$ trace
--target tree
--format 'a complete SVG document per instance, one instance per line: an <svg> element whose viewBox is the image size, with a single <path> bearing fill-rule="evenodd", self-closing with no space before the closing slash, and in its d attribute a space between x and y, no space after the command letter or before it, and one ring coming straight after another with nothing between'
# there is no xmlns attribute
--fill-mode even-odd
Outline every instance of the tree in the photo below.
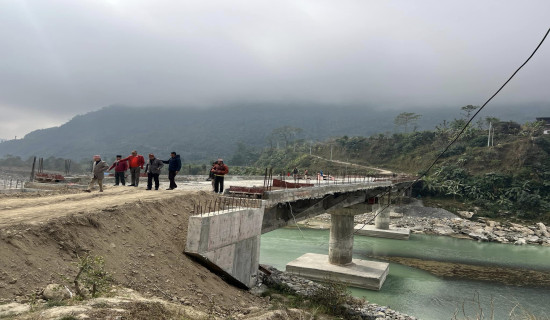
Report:
<svg viewBox="0 0 550 320"><path fill-rule="evenodd" d="M410 124L416 126L417 122L417 120L423 116L415 113L405 112L403 112L396 116L394 120L394 124L398 127L402 127L404 128L404 132L408 132L408 128Z"/></svg>
<svg viewBox="0 0 550 320"><path fill-rule="evenodd" d="M283 140L285 143L285 147L287 147L291 141L292 142L296 137L296 136L303 132L303 129L295 127L289 126L282 126L284 127L280 127L273 130L270 136L276 137Z"/></svg>
<svg viewBox="0 0 550 320"><path fill-rule="evenodd" d="M461 107L461 109L464 113L466 119L470 119L472 113L480 107L478 106L469 105Z"/></svg>

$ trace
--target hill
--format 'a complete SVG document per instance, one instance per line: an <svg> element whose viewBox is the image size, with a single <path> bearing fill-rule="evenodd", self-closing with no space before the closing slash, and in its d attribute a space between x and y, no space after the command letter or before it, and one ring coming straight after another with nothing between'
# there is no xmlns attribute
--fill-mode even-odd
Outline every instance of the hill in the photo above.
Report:
<svg viewBox="0 0 550 320"><path fill-rule="evenodd" d="M487 128L473 126L469 127L457 142L446 151L415 191L416 195L448 199L453 206L452 211L477 209L478 213L494 218L503 217L550 222L550 135L543 135L541 123L529 122L522 125L514 122L499 122L495 127L493 146L488 146ZM453 120L447 128L439 127L435 130L409 133L380 134L367 137L340 137L316 144L311 149L306 145L295 144L285 149L276 149L266 150L257 156L256 167L273 167L277 173L284 172L296 166L302 171L306 169L312 174L320 170L337 176L374 173L373 171L324 160L329 158L366 166L379 167L397 172L404 172L415 175L423 173L445 148L463 125L463 120Z"/></svg>
<svg viewBox="0 0 550 320"><path fill-rule="evenodd" d="M404 110L390 110L361 106L314 105L308 104L266 104L232 105L208 108L141 107L110 106L99 110L75 117L61 126L33 131L20 140L11 140L0 143L0 157L10 154L24 158L35 155L46 158L52 156L76 160L89 159L92 154L101 154L111 158L118 154L128 155L131 150L136 149L144 154L151 152L161 155L168 155L170 151L174 150L182 154L187 162L206 161L220 156L228 158L236 152L239 143L254 148L262 148L268 145L268 139L275 129L283 127L297 128L301 129L294 138L306 141L321 141L331 137L344 136L368 136L382 132L392 132L394 128L394 117ZM417 124L417 129L430 129L445 119L450 120L460 116L459 108L434 110L426 108L418 108L410 111L422 115ZM514 119L530 119L541 114L542 106L535 105L520 109L511 107L499 109L497 116L508 114Z"/></svg>

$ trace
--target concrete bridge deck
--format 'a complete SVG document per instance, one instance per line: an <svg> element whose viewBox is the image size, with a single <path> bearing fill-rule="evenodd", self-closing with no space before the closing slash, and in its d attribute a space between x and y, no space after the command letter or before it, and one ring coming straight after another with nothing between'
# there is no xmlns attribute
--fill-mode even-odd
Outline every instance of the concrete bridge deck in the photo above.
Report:
<svg viewBox="0 0 550 320"><path fill-rule="evenodd" d="M265 191L262 198L265 200L265 208L262 226L262 234L315 216L335 209L348 207L357 204L365 202L370 198L376 197L387 191L393 185L391 180L386 181L366 182L347 184L330 184L318 186L300 188Z"/></svg>

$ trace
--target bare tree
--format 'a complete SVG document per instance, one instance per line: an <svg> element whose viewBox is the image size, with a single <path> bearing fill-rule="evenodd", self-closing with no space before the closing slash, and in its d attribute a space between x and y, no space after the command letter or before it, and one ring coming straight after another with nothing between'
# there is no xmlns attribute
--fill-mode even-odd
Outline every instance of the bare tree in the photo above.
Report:
<svg viewBox="0 0 550 320"><path fill-rule="evenodd" d="M414 113L407 112L403 112L396 116L394 120L394 124L398 127L402 127L404 128L404 132L408 132L408 129L409 125L413 125L416 129L417 121L418 119L422 117L422 115Z"/></svg>

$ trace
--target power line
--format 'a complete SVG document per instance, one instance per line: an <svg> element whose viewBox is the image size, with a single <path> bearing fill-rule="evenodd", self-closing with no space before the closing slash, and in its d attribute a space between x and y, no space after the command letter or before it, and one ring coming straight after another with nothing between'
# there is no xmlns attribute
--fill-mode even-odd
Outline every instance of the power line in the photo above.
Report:
<svg viewBox="0 0 550 320"><path fill-rule="evenodd" d="M515 71L501 87L479 108L472 116L467 122L461 130L455 137L446 147L436 158L427 169L408 186L405 190L410 188L430 171L448 149L454 144L467 128L473 120L490 101L499 93L530 60L538 50L544 42L550 32L550 28L549 28L537 46L528 58L527 58L523 64L518 67ZM381 213L391 205L389 203L381 209L366 223L358 230L354 231L351 235L352 236L360 230L367 224L371 222ZM388 193L391 193L391 187L388 191ZM383 192L378 194L385 193Z"/></svg>
<svg viewBox="0 0 550 320"><path fill-rule="evenodd" d="M550 32L550 27L538 45L535 49L523 64L518 68L516 70L500 88L479 108L468 121L461 130L455 137L446 147L436 158L432 163L420 176L415 179L407 189L410 188L430 171L443 155L458 139L466 129L473 120L490 101L509 83L512 79L530 60L538 50L543 43Z"/></svg>

